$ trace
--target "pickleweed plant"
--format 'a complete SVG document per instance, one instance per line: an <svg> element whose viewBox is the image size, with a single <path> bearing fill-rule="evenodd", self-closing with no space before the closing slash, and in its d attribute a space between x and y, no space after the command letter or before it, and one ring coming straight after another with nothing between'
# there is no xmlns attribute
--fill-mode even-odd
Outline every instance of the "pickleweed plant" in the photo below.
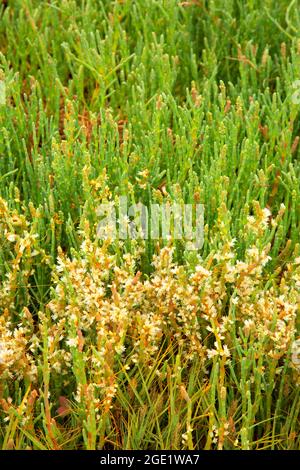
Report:
<svg viewBox="0 0 300 470"><path fill-rule="evenodd" d="M0 448L44 450L110 449L208 449L299 449L300 378L299 371L300 208L299 119L300 21L296 2L289 0L208 2L168 0L88 1L8 0L0 4ZM137 230L134 237L125 235L134 228L135 214L121 210L124 199L129 206L168 215L172 208L204 208L188 216L191 226L201 225L201 240L192 247L187 236L175 237L176 216L167 220L171 230L164 230L162 220L154 227L150 216L147 237ZM103 216L110 215L117 226L107 226ZM103 223L107 237L99 237Z"/></svg>

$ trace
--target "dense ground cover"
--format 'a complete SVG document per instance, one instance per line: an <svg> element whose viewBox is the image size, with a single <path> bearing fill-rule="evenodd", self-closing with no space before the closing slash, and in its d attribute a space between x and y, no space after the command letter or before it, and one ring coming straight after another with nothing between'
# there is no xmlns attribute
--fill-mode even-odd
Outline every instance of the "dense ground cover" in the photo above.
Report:
<svg viewBox="0 0 300 470"><path fill-rule="evenodd" d="M74 0L54 1L16 0L0 4L0 445L4 449L299 449L299 387L300 189L299 185L300 21L297 1L203 1L151 0L105 1ZM204 247L189 251L184 240L99 240L97 206L118 201L125 195L130 202L204 204Z"/></svg>

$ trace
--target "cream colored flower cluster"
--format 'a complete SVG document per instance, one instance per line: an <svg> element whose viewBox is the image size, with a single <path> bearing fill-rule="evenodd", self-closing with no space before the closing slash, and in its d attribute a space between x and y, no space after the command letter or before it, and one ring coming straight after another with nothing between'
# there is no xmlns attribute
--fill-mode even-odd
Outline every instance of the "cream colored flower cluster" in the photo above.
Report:
<svg viewBox="0 0 300 470"><path fill-rule="evenodd" d="M30 344L30 338L28 338L28 331L25 327L21 326L13 328L11 322L7 320L7 311L5 315L0 316L0 374L1 380L14 379L21 379L26 378L33 382L37 379L37 368L33 358L28 348L28 344Z"/></svg>

